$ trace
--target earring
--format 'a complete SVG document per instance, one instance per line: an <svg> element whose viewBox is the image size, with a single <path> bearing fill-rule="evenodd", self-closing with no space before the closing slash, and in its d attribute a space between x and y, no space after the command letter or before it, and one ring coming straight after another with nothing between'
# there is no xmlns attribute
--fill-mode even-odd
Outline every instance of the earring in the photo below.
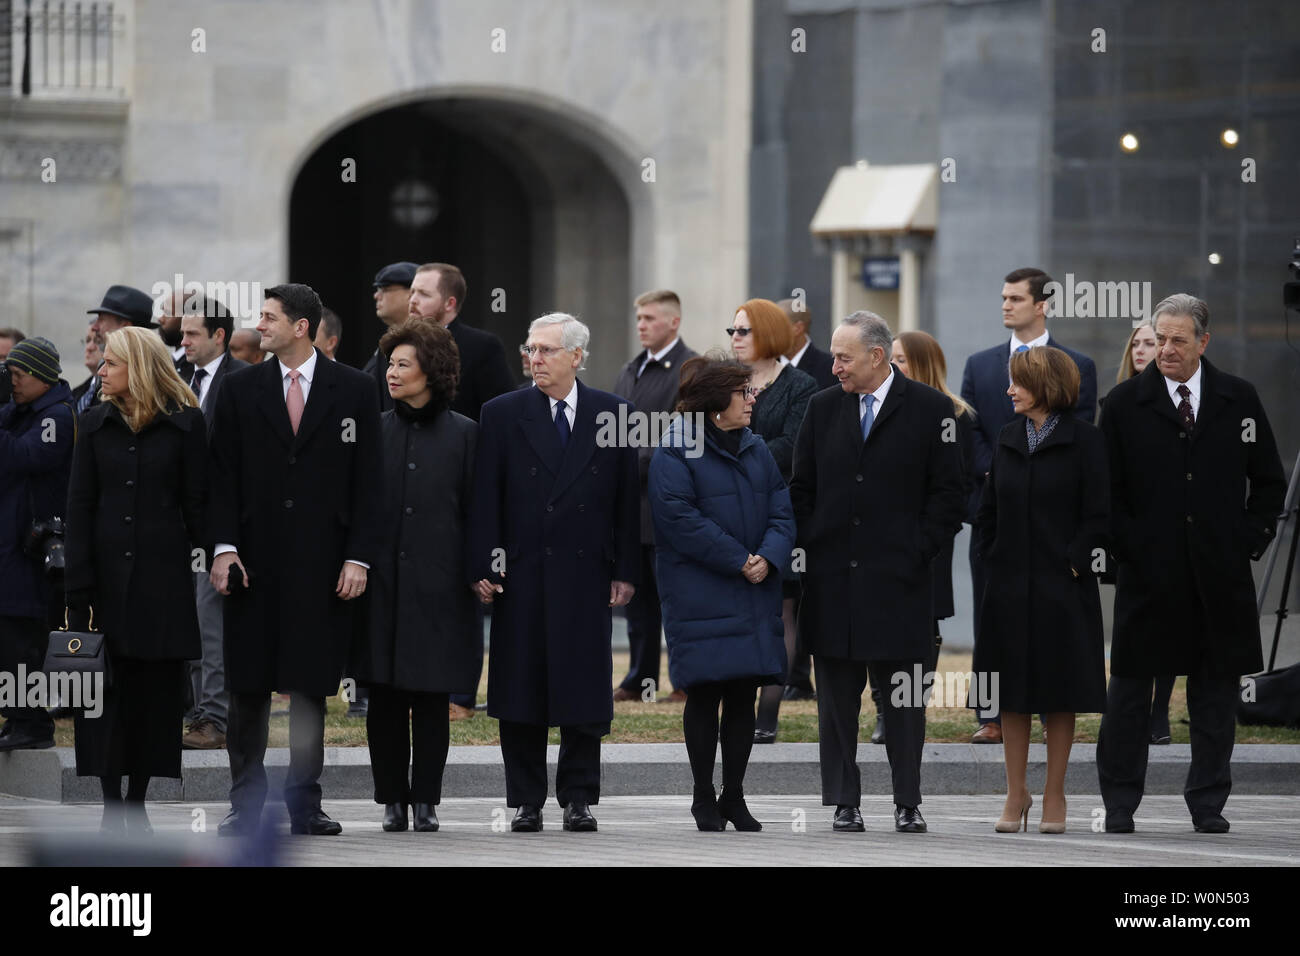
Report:
<svg viewBox="0 0 1300 956"><path fill-rule="evenodd" d="M716 422L720 422L720 413L715 413L715 420Z"/></svg>

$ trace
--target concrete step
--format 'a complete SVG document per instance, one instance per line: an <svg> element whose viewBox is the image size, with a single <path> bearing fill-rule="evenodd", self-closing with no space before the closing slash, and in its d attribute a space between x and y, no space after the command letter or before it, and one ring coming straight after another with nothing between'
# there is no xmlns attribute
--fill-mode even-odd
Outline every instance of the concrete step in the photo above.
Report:
<svg viewBox="0 0 1300 956"><path fill-rule="evenodd" d="M602 796L689 795L693 785L683 744L608 744L602 747ZM0 793L64 803L98 802L102 795L96 778L77 776L73 748L0 753ZM926 744L922 769L922 790L925 795L997 794L1004 791L1003 749L1000 745ZM814 743L781 743L754 747L745 783L750 794L806 794L820 791L819 747ZM1234 794L1300 795L1300 745L1240 745L1234 749L1232 772ZM226 751L185 751L181 779L154 778L147 799L160 801L217 802L226 800L231 779ZM505 797L504 776L499 748L490 746L451 747L444 777L444 797ZM321 785L328 799L366 799L374 795L368 747L326 748ZM1181 795L1190 758L1190 745L1151 746L1145 792L1150 794ZM885 795L891 792L885 747L861 743L858 753L864 794ZM1098 791L1094 744L1075 744L1066 778L1068 793L1091 794ZM287 748L268 749L265 762L272 788L281 786L290 755ZM1030 788L1041 793L1045 769L1046 747L1031 743L1029 755ZM552 782L559 748L551 745L547 752Z"/></svg>

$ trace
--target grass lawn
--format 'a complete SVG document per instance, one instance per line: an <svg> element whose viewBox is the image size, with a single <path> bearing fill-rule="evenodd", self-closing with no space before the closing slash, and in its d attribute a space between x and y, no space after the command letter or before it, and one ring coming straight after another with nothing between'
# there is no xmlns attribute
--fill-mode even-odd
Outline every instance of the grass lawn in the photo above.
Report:
<svg viewBox="0 0 1300 956"><path fill-rule="evenodd" d="M612 743L647 743L682 742L682 703L616 703L611 733L605 740ZM927 741L938 743L968 742L977 725L971 712L963 708L929 707L927 713ZM778 742L816 742L818 738L816 701L782 702L778 736ZM366 746L365 721L344 717L348 704L339 696L327 701L326 746ZM478 711L471 719L451 723L451 745L498 745L497 721ZM1300 731L1281 728L1238 725L1236 741L1243 744L1274 743L1300 744ZM1171 699L1170 716L1173 743L1189 743L1184 678L1178 679ZM1101 715L1084 715L1077 719L1075 742L1096 743ZM970 671L970 654L946 653L941 654L938 671ZM288 746L288 717L280 716L271 718L270 747ZM868 693L863 696L860 741L867 743L874 725L875 710ZM73 745L72 719L57 721L56 743L61 746ZM616 680L628 671L628 654L614 654L614 672ZM486 699L486 669L477 695L480 702ZM559 744L559 729L551 729L550 743ZM661 687L668 687L666 653ZM1036 726L1033 739L1037 742L1040 731Z"/></svg>

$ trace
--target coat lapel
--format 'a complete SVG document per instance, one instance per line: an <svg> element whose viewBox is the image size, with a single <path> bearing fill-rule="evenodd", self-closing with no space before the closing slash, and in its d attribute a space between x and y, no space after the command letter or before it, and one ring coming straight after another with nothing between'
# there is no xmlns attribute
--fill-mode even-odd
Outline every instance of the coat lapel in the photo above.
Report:
<svg viewBox="0 0 1300 956"><path fill-rule="evenodd" d="M333 363L317 350L317 358L315 368L315 379L312 383L298 431L294 438L295 447L301 447L326 417L334 402L337 379ZM284 418L288 418L286 405Z"/></svg>
<svg viewBox="0 0 1300 956"><path fill-rule="evenodd" d="M596 414L590 390L579 381L577 385L578 391L574 425L569 441L563 450L563 458L552 491L552 496L558 495L573 482L595 453ZM554 435L554 424L551 425L554 439L558 448L558 435Z"/></svg>
<svg viewBox="0 0 1300 956"><path fill-rule="evenodd" d="M895 368L893 368L894 379L882 407L876 410L872 426L865 443L869 444L880 425L895 413L904 399L904 393L907 386L905 376Z"/></svg>
<svg viewBox="0 0 1300 956"><path fill-rule="evenodd" d="M269 361L263 363L259 372L261 378L259 383L262 394L257 404L276 437L287 447L292 447L294 438L281 385L279 360L272 356Z"/></svg>
<svg viewBox="0 0 1300 956"><path fill-rule="evenodd" d="M1232 396L1222 388L1223 381L1217 371L1201 356L1201 368L1202 372L1200 406L1197 412L1192 437L1194 443L1200 435L1205 433L1208 421L1221 413L1223 408L1230 403Z"/></svg>
<svg viewBox="0 0 1300 956"><path fill-rule="evenodd" d="M1167 419L1180 430L1184 425L1168 393L1165 379L1153 362L1143 372L1139 377L1139 402L1151 406L1157 414ZM1204 386L1202 392L1204 398L1205 391Z"/></svg>
<svg viewBox="0 0 1300 956"><path fill-rule="evenodd" d="M532 388L528 394L527 410L521 418L519 423L528 441L551 475L559 474L563 453L554 424L550 417L550 405L548 397L539 388Z"/></svg>

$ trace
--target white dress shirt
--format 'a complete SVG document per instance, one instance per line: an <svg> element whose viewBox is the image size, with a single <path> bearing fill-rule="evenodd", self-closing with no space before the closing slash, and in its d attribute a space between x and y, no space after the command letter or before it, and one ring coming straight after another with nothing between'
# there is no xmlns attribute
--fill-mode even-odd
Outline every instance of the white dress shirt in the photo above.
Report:
<svg viewBox="0 0 1300 956"><path fill-rule="evenodd" d="M205 374L199 383L196 396L200 408L204 407L204 402L209 394L212 382L219 367L227 353L223 351L209 363L195 369L195 375L201 369Z"/></svg>
<svg viewBox="0 0 1300 956"><path fill-rule="evenodd" d="M869 394L875 399L872 405L873 424L883 406L886 397L891 387L894 376L893 369L891 365L889 375L876 390ZM866 402L867 394L861 394L859 398L859 415L860 423L866 413Z"/></svg>
<svg viewBox="0 0 1300 956"><path fill-rule="evenodd" d="M1198 362L1196 370L1186 383L1180 383L1166 376L1164 380L1171 399L1176 407L1181 404L1182 398L1177 391L1179 386L1185 384L1191 393L1189 397L1194 419L1199 417L1199 408L1201 401L1201 366Z"/></svg>
<svg viewBox="0 0 1300 956"><path fill-rule="evenodd" d="M572 433L575 422L576 403L577 393L577 381L576 377L567 396L563 399L566 405L565 413L570 425L570 433ZM555 422L555 411L558 400L553 398L548 395L549 407L552 422Z"/></svg>
<svg viewBox="0 0 1300 956"><path fill-rule="evenodd" d="M1030 341L1026 342L1022 342L1013 334L1010 340L1009 344L1008 361L1012 355L1015 354L1022 345L1030 348L1047 346L1050 336L1049 331L1044 331L1041 335Z"/></svg>
<svg viewBox="0 0 1300 956"><path fill-rule="evenodd" d="M637 375L638 379L644 371L649 361L653 360L662 362L664 358L676 345L678 341L678 337L674 337L672 341L662 349L653 355L647 354L638 369Z"/></svg>
<svg viewBox="0 0 1300 956"><path fill-rule="evenodd" d="M793 357L789 359L790 363L798 367L799 363L811 344L811 339L806 339L804 345Z"/></svg>

